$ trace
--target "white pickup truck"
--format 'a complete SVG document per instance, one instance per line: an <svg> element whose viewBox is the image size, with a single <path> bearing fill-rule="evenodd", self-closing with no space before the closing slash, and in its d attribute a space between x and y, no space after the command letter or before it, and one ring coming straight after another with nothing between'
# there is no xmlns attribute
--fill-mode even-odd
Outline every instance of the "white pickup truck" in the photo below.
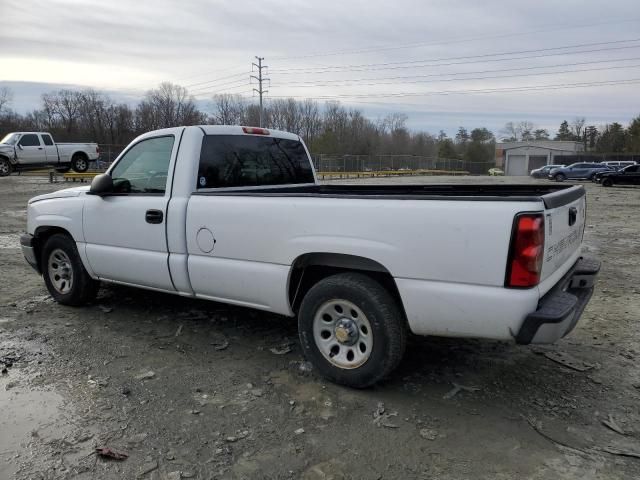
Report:
<svg viewBox="0 0 640 480"><path fill-rule="evenodd" d="M24 257L43 277L49 292L59 304L78 305L94 299L100 280L254 308L298 318L302 350L322 374L334 381L356 387L368 387L392 371L402 357L408 334L485 338L524 343L552 342L571 332L591 296L600 262L580 256L586 210L584 187L565 185L318 185L306 147L297 135L252 127L192 126L148 132L134 140L105 174L97 176L89 187L72 188L38 196L28 201L28 233L20 237Z"/></svg>
<svg viewBox="0 0 640 480"><path fill-rule="evenodd" d="M14 132L8 134L0 140L0 177L7 176L13 171L17 171L43 167L47 166L56 168L62 171L67 171L71 168L77 172L85 172L89 166L89 162L99 158L99 149L96 143L55 143L50 133L40 132Z"/></svg>

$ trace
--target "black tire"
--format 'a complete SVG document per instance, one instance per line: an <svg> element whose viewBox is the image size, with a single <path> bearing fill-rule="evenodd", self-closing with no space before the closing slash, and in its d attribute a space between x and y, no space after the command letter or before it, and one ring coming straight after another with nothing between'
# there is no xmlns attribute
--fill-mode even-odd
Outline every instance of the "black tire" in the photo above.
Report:
<svg viewBox="0 0 640 480"><path fill-rule="evenodd" d="M386 289L376 281L366 275L358 273L341 273L326 278L320 281L309 290L303 299L298 317L299 334L305 357L317 368L321 375L336 383L356 388L366 388L380 381L394 370L401 361L406 347L407 333L406 323L398 304ZM331 348L345 349L347 359L351 350L362 349L361 335L370 333L372 345L365 360L362 364L346 367L341 367L331 363L319 349L314 332L314 323L324 321L317 317L325 306L335 301L352 303L364 314L364 320L371 326L371 331L355 327L358 337L354 345L338 344L337 337L327 341L336 343ZM335 329L327 325L326 330ZM344 321L353 321L345 317ZM342 315L336 312L336 317Z"/></svg>
<svg viewBox="0 0 640 480"><path fill-rule="evenodd" d="M9 176L12 171L12 166L9 160L5 158L0 158L0 177L2 177Z"/></svg>
<svg viewBox="0 0 640 480"><path fill-rule="evenodd" d="M56 234L48 238L42 250L41 263L44 281L50 294L56 302L65 305L77 306L82 305L95 299L100 286L99 282L90 277L83 265L74 240L70 236L63 234ZM65 278L61 271L67 275L67 283L64 282ZM71 273L69 278L69 270Z"/></svg>
<svg viewBox="0 0 640 480"><path fill-rule="evenodd" d="M564 174L560 173L559 173L554 176L555 181L560 182L562 182L566 180L566 176Z"/></svg>
<svg viewBox="0 0 640 480"><path fill-rule="evenodd" d="M89 161L86 155L81 153L77 153L73 155L71 162L71 168L75 171L79 173L83 173L87 171L89 167Z"/></svg>
<svg viewBox="0 0 640 480"><path fill-rule="evenodd" d="M607 178L606 178L602 181L602 185L606 187L610 187L613 186L613 181L611 179Z"/></svg>

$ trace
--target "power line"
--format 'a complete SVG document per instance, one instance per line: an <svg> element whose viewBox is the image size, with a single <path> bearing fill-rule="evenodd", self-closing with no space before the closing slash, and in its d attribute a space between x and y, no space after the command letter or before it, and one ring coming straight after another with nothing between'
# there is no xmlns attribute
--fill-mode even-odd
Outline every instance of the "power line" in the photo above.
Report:
<svg viewBox="0 0 640 480"><path fill-rule="evenodd" d="M568 26L559 24L553 27L530 31L481 36L456 38L448 40L433 42L419 42L397 45L392 45L358 49L354 49L330 52L324 52L293 56L285 56L273 57L273 59L282 60L298 59L320 57L346 55L367 53L418 47L444 45L487 39L506 38L517 36L522 36L541 33L545 33L553 31L574 29L598 26L621 23L638 22L640 19L625 19L605 22Z"/></svg>
<svg viewBox="0 0 640 480"><path fill-rule="evenodd" d="M518 87L510 87L486 89L454 90L449 90L426 92L409 92L387 93L357 94L348 94L305 96L271 95L272 98L300 98L323 99L327 100L345 98L382 98L405 97L416 97L436 95L467 94L489 93L516 92L550 90L580 88L595 86L624 85L640 83L640 78L635 78L631 79L616 80L608 81L571 83L561 84L537 85Z"/></svg>
<svg viewBox="0 0 640 480"><path fill-rule="evenodd" d="M225 84L205 86L203 87L199 87L193 90L195 92L205 90L219 91L226 90L236 85L243 85L248 84L248 78L245 78L231 82L225 83Z"/></svg>
<svg viewBox="0 0 640 480"><path fill-rule="evenodd" d="M599 42L547 48L515 51L492 53L478 55L440 58L408 61L349 65L339 65L311 68L306 67L275 70L272 72L282 74L309 73L337 73L344 70L361 69L375 70L375 67L387 67L379 69L402 68L415 68L416 64L454 60L485 59L489 57L512 55L516 55L527 53L545 52L602 45L608 45L633 42L639 42L640 38L605 42ZM583 52L563 52L560 54L589 53L595 50L588 50ZM640 45L634 45L620 48L636 48ZM486 61L498 61L496 60L483 60ZM606 49L602 49L597 51L603 51ZM609 48L612 50L616 48Z"/></svg>
<svg viewBox="0 0 640 480"><path fill-rule="evenodd" d="M422 65L402 66L381 68L369 69L358 69L349 71L356 72L392 70L417 69L419 68L467 65L481 63L492 63L516 60L526 60L558 56L579 54L584 53L590 53L616 50L625 50L638 48L640 45L611 47L570 52L551 53L504 58L474 60L470 61L426 64ZM284 72L279 75L287 75L294 74L299 75L304 73L288 72ZM315 74L332 73L343 73L337 71L335 72L318 72Z"/></svg>
<svg viewBox="0 0 640 480"><path fill-rule="evenodd" d="M206 72L199 73L197 74L184 77L179 77L175 82L179 82L190 79L209 75L214 74L219 74L224 73L235 70L240 70L240 68L238 67L230 67L232 68L222 69L210 70ZM244 70L244 67L241 69Z"/></svg>
<svg viewBox="0 0 640 480"><path fill-rule="evenodd" d="M247 74L251 73L246 71L241 73L240 73L223 77L202 82L191 84L184 85L184 87L191 87L208 84L215 83L219 81L237 77L249 75Z"/></svg>
<svg viewBox="0 0 640 480"><path fill-rule="evenodd" d="M294 88L313 88L327 86L335 87L356 86L394 85L405 84L436 83L443 83L461 81L499 79L551 75L567 73L573 73L597 71L627 68L635 68L640 67L640 63L635 65L626 65L602 67L595 68L567 70L552 72L544 72L495 76L487 76L463 78L456 78L432 81L430 80L423 80L392 82L350 83L338 84L328 84L324 83L310 84L284 84L281 86L286 86ZM348 81L353 82L353 80Z"/></svg>
<svg viewBox="0 0 640 480"><path fill-rule="evenodd" d="M377 77L350 79L326 80L319 84L314 84L320 86L328 86L336 84L340 84L346 82L359 82L383 80L411 80L419 78L428 78L448 76L470 75L475 74L495 73L517 71L523 71L547 68L554 68L618 62L625 61L633 61L640 60L640 57L628 57L630 58L612 59L593 61L534 66L528 67L519 67L503 69L485 70L466 72L457 72L445 73L425 74L406 76ZM278 84L280 86L304 86L313 82L300 81L300 82Z"/></svg>

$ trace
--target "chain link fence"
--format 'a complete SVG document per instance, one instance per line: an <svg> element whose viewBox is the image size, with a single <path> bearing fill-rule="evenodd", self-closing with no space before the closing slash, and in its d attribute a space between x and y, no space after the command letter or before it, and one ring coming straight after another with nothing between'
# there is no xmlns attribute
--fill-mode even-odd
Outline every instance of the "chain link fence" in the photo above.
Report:
<svg viewBox="0 0 640 480"><path fill-rule="evenodd" d="M337 154L311 154L316 171L325 177L336 176L340 177L376 175L429 174L486 174L489 169L495 166L495 160L484 162L473 162L461 159L443 158L435 156L403 155L359 155Z"/></svg>
<svg viewBox="0 0 640 480"><path fill-rule="evenodd" d="M443 158L435 156L405 155L392 155L388 154L372 155L326 154L310 154L316 171L328 177L332 176L354 176L432 174L486 174L488 169L495 166L494 161L488 162L471 162L459 159ZM99 144L100 154L96 167L101 170L107 168L127 146L118 144Z"/></svg>

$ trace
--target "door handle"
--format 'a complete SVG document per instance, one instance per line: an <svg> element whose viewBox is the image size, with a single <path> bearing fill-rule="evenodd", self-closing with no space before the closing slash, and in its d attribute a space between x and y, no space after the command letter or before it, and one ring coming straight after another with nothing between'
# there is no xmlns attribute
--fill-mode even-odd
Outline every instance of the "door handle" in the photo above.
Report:
<svg viewBox="0 0 640 480"><path fill-rule="evenodd" d="M569 226L573 226L575 223L577 219L577 208L575 207L571 207L569 210L569 215L568 222Z"/></svg>
<svg viewBox="0 0 640 480"><path fill-rule="evenodd" d="M38 147L38 150L43 150L43 147Z"/></svg>
<svg viewBox="0 0 640 480"><path fill-rule="evenodd" d="M152 224L158 224L162 223L163 219L163 213L161 210L151 209L146 211L145 218L146 222Z"/></svg>

